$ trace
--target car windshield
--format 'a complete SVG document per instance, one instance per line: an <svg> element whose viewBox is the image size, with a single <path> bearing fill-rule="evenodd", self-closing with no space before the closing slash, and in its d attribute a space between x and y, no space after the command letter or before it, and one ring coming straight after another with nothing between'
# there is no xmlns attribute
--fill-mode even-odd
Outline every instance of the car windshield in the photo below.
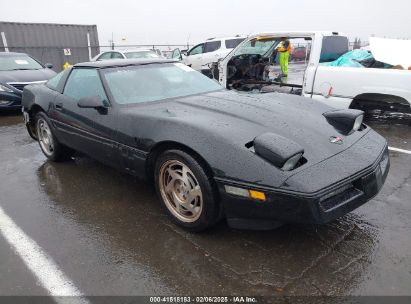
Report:
<svg viewBox="0 0 411 304"><path fill-rule="evenodd" d="M43 66L36 61L32 58L26 55L8 55L6 56L0 56L0 69L1 71L22 70L34 70L43 69Z"/></svg>
<svg viewBox="0 0 411 304"><path fill-rule="evenodd" d="M136 66L119 67L102 70L102 74L115 101L120 104L132 104L185 96L209 92L223 89L218 83L202 74L181 63L163 63L161 64L152 64Z"/></svg>
<svg viewBox="0 0 411 304"><path fill-rule="evenodd" d="M235 51L234 56L246 54L256 54L263 55L267 53L274 45L279 43L279 41L272 37L267 37L261 36L263 37L257 37L247 41L242 45Z"/></svg>
<svg viewBox="0 0 411 304"><path fill-rule="evenodd" d="M141 51L129 52L123 54L129 59L142 58L159 58L159 55L153 51L148 50L146 51Z"/></svg>

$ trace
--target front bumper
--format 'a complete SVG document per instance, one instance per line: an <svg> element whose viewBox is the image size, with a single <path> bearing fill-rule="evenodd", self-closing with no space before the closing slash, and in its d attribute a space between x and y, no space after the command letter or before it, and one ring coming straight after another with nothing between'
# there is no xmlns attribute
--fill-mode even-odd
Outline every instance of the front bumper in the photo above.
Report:
<svg viewBox="0 0 411 304"><path fill-rule="evenodd" d="M5 92L1 91L0 94L0 111L3 110L17 110L21 108L21 105L22 95L18 93L12 92Z"/></svg>
<svg viewBox="0 0 411 304"><path fill-rule="evenodd" d="M292 193L291 191L271 190L262 190L266 195L266 201L262 202L225 193L224 186L228 183L217 180L221 199L229 225L236 228L249 229L263 229L273 227L283 222L304 223L323 224L331 221L348 213L362 205L378 194L384 183L388 174L390 165L388 150L387 145L374 163L369 167L358 174L353 174L351 179L345 179L343 184L312 193L307 194L303 193Z"/></svg>

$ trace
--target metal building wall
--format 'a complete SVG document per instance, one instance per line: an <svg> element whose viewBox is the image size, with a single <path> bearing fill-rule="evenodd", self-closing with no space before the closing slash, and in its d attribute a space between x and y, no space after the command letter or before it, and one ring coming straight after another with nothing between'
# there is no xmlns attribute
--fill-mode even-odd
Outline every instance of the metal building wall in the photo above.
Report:
<svg viewBox="0 0 411 304"><path fill-rule="evenodd" d="M10 52L21 52L26 53L43 63L52 63L54 71L61 71L65 62L72 64L80 62L89 61L89 51L87 33L89 33L91 57L99 53L99 45L97 29L96 25L49 24L43 23L27 23L5 22L0 22L0 36L3 31ZM0 51L6 51L1 35L0 37ZM64 55L64 49L70 49L71 55Z"/></svg>

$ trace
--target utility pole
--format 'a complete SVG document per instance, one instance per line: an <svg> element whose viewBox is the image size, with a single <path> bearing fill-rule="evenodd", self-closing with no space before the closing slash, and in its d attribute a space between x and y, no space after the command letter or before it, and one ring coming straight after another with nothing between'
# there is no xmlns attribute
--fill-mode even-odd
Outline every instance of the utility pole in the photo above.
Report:
<svg viewBox="0 0 411 304"><path fill-rule="evenodd" d="M114 35L112 31L112 36L110 41L109 39L109 43L112 50L114 50L115 45L114 42Z"/></svg>
<svg viewBox="0 0 411 304"><path fill-rule="evenodd" d="M189 41L191 36L191 32L188 36L187 41L187 52L189 49Z"/></svg>

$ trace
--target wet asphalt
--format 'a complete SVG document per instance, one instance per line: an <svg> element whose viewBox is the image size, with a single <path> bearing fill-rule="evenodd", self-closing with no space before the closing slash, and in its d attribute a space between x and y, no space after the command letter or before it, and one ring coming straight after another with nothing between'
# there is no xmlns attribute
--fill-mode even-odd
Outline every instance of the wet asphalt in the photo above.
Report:
<svg viewBox="0 0 411 304"><path fill-rule="evenodd" d="M152 188L148 185L82 156L66 163L52 163L46 160L36 142L29 137L19 114L0 115L0 205L12 220L48 254L72 282L86 295L239 295L411 295L411 155L391 151L391 169L385 185L377 197L353 212L327 225L286 225L274 231L243 231L231 229L224 223L203 234L191 234L171 224L163 212ZM43 295L47 293L4 238L0 237L0 295ZM390 146L411 150L411 125L373 124L374 128L387 138Z"/></svg>

